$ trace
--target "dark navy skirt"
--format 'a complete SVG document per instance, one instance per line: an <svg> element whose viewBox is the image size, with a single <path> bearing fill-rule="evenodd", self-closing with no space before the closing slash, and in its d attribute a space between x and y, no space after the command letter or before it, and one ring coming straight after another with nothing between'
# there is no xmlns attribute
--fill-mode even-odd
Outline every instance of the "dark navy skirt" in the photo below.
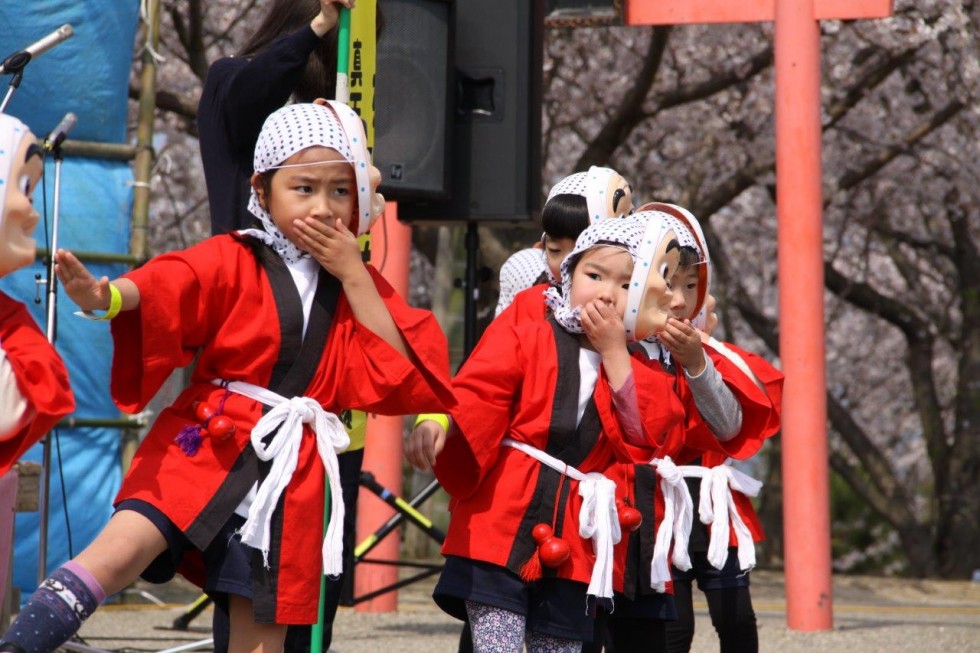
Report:
<svg viewBox="0 0 980 653"><path fill-rule="evenodd" d="M591 642L595 636L596 620L589 613L586 597L587 584L564 579L546 578L527 584L520 577L504 567L488 563L455 556L447 556L444 568L433 593L434 600L446 613L461 620L467 620L465 602L470 601L498 608L526 616L526 630L539 634L578 641Z"/></svg>

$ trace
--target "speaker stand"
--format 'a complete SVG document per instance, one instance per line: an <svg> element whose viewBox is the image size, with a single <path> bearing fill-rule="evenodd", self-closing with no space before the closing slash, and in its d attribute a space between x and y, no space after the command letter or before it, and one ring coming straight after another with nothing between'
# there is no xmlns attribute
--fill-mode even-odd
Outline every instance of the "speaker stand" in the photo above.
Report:
<svg viewBox="0 0 980 653"><path fill-rule="evenodd" d="M466 270L464 284L465 299L464 304L463 359L467 359L476 344L477 301L479 296L478 257L480 240L476 221L468 221L467 226L467 232L465 237L466 257Z"/></svg>

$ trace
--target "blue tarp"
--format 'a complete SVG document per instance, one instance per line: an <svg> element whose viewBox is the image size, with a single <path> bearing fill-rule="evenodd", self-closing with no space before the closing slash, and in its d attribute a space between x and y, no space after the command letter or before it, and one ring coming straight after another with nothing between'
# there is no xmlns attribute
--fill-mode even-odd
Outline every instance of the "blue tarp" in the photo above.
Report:
<svg viewBox="0 0 980 653"><path fill-rule="evenodd" d="M78 123L69 138L116 143L125 141L128 87L139 8L138 0L32 0L26 3L0 2L0 58L25 47L66 23L73 25L74 36L29 63L6 111L24 121L41 138L70 110L78 116ZM111 502L120 482L120 432L113 428L60 429L52 440L51 496L47 558L49 572L69 558L69 527L73 554L77 554L101 530L111 513ZM87 252L126 253L129 247L133 176L129 164L68 157L63 161L58 246ZM108 392L112 347L107 324L87 321L72 315L75 305L59 290L56 346L66 362L78 405L74 418L119 418ZM15 525L14 580L26 599L37 585L38 513L20 513ZM0 289L28 304L43 331L45 327L46 291L41 289L42 304L34 304L36 272L46 277L45 265L39 263L0 280ZM46 163L46 194L43 200L40 186L34 201L43 217L37 236L40 248L49 248L53 206L54 176L53 160ZM116 277L127 269L122 264L91 264L94 275ZM36 445L24 459L40 461L41 447ZM5 94L11 76L0 76L0 93Z"/></svg>

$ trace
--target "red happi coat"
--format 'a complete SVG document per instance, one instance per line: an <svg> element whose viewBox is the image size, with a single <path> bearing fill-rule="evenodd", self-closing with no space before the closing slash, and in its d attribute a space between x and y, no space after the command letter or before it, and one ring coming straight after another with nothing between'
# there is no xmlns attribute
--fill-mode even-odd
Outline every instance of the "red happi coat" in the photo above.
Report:
<svg viewBox="0 0 980 653"><path fill-rule="evenodd" d="M548 313L544 297L545 292L552 286L548 283L540 283L532 286L516 294L510 305L494 319L491 325L514 325L536 320L544 319Z"/></svg>
<svg viewBox="0 0 980 653"><path fill-rule="evenodd" d="M140 308L120 314L111 324L115 346L111 386L113 398L123 412L140 412L172 371L197 360L191 382L170 407L162 411L136 453L116 500L141 499L161 510L202 551L225 524L266 465L258 462L248 436L265 408L251 399L232 393L224 402L224 411L236 424L235 434L224 440L206 436L197 455L187 456L173 440L183 427L195 424L194 403L206 400L217 407L226 391L210 383L215 379L246 382L271 389L286 397L313 397L333 414L351 408L394 416L419 411L444 412L452 407L446 339L430 312L409 307L371 267L374 283L413 356L415 365L356 320L338 282L322 269L304 341L302 306L290 274L280 258L264 245L251 246L230 236L217 236L184 251L161 256L126 275L141 290ZM323 531L324 468L317 454L312 430L306 426L297 468L274 516L268 568L255 584L254 611L258 622L309 623L316 621Z"/></svg>
<svg viewBox="0 0 980 653"><path fill-rule="evenodd" d="M0 475L6 473L23 454L57 424L60 419L75 410L75 399L69 384L68 374L62 359L37 325L25 305L0 292L0 344L13 370L21 395L27 400L32 416L18 428L16 433L0 441Z"/></svg>
<svg viewBox="0 0 980 653"><path fill-rule="evenodd" d="M742 426L738 434L728 441L722 442L715 437L697 409L691 389L682 370L670 368L675 374L677 392L685 407L684 435L659 456L669 455L676 465L690 464L698 455L714 456L722 462L728 458L745 459L755 454L761 445L760 434L772 435L774 423L778 429L778 415L774 415L772 403L769 397L730 360L706 344L705 351L742 408ZM649 586L650 571L657 531L664 516L665 506L659 478L654 468L648 465L639 465L625 473L634 476L635 501L643 517L642 525L633 535L626 571L625 593L628 598L655 593ZM648 365L662 369L661 361L649 360ZM668 583L668 593L673 592Z"/></svg>
<svg viewBox="0 0 980 653"><path fill-rule="evenodd" d="M701 465L709 468L724 464L729 457L744 461L759 452L765 440L777 434L781 425L781 400L784 375L764 358L741 349L729 343L723 343L726 347L742 358L763 387L762 392L769 405L768 416L764 421L762 412L754 409L750 414L743 402L743 426L739 435L741 442L736 448L718 447L704 437L689 437L685 447L678 455L677 464L691 464L699 458ZM724 354L706 346L706 351L712 352L712 359L730 389L741 388L747 395L755 386L758 395L758 386ZM733 499L739 514L757 542L765 538L763 529L750 498L739 492L733 490ZM733 528L729 536L732 547L738 543ZM737 392L736 398L742 399Z"/></svg>
<svg viewBox="0 0 980 653"><path fill-rule="evenodd" d="M682 407L672 389L673 377L637 358L632 365L645 446L628 445L613 407L611 390L601 366L595 390L580 423L576 425L580 378L578 338L551 321L540 319L513 326L493 322L453 382L459 408L451 411L455 426L435 466L436 477L455 500L442 553L500 565L517 574L537 549L530 532L537 523L549 523L571 549L571 557L554 572L555 577L589 583L595 558L590 541L579 536L579 508L578 482L562 475L520 451L500 444L505 437L531 445L561 459L584 473L612 471L619 497L626 492L617 473L620 462L648 460L673 433L681 433ZM621 570L627 540L626 536L614 551ZM613 579L616 589L622 586L621 574Z"/></svg>

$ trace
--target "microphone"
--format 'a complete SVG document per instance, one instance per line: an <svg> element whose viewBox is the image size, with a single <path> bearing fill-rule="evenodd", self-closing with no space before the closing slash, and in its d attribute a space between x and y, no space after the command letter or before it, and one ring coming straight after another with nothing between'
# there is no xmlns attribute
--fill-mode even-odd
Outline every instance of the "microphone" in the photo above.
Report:
<svg viewBox="0 0 980 653"><path fill-rule="evenodd" d="M9 72L17 72L23 69L32 58L36 57L71 37L74 32L70 24L64 24L56 30L28 46L23 50L14 53L5 58L0 65L0 74L5 74Z"/></svg>
<svg viewBox="0 0 980 653"><path fill-rule="evenodd" d="M58 124L45 138L43 142L43 149L46 151L51 151L60 146L67 136L77 123L77 116L73 113L69 111Z"/></svg>

